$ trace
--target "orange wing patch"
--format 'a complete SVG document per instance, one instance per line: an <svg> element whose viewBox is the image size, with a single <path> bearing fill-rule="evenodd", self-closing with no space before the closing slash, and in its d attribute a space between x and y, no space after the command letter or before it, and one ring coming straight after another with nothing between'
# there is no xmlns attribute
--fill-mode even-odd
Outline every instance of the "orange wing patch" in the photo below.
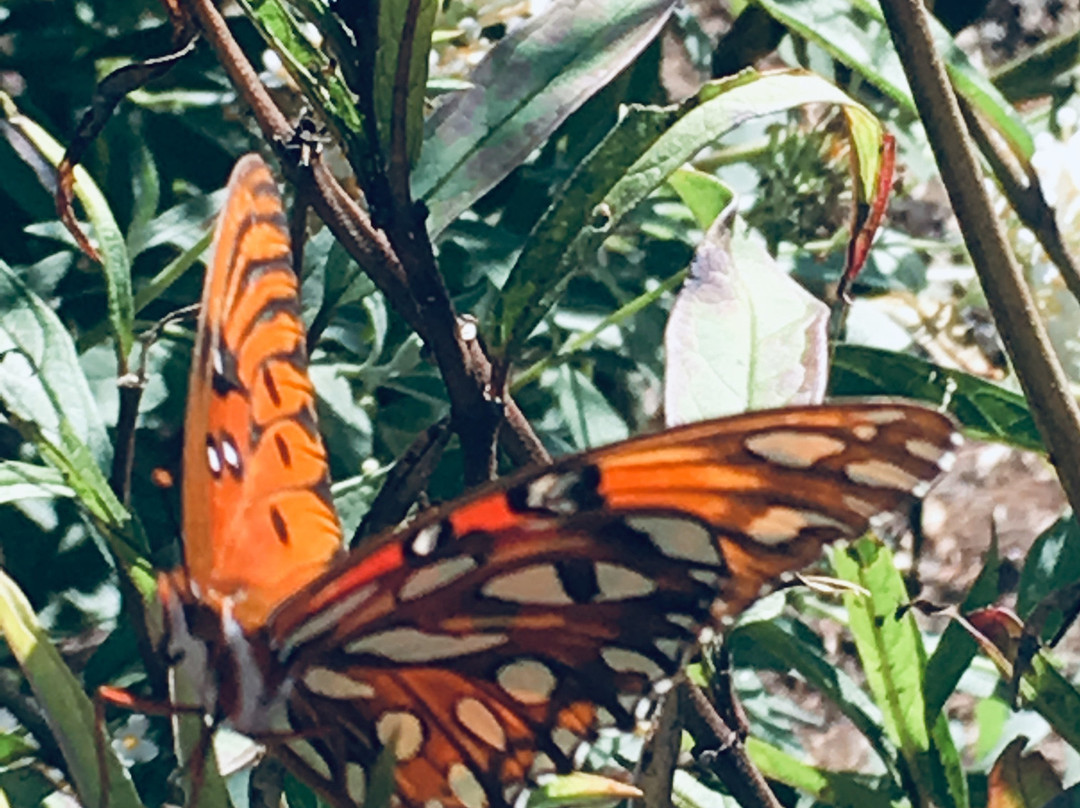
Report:
<svg viewBox="0 0 1080 808"><path fill-rule="evenodd" d="M184 447L184 546L187 577L202 601L220 610L228 599L236 619L248 633L264 623L271 610L320 573L341 547L341 531L329 497L327 461L315 418L313 389L308 378L303 326L299 318L298 283L291 265L291 253L282 202L268 168L261 159L251 154L239 161L230 179L227 204L216 229L214 258L205 283L191 374Z"/></svg>

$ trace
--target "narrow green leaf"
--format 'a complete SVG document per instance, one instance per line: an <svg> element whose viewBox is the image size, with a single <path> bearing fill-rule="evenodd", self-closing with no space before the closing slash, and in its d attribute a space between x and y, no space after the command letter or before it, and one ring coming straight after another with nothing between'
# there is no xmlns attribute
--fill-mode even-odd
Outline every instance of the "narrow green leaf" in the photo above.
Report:
<svg viewBox="0 0 1080 808"><path fill-rule="evenodd" d="M493 334L494 345L502 345L508 356L515 356L518 347L542 319L569 282L579 262L568 260L568 253L584 262L585 255L572 250L583 229L590 226L607 228L606 214L600 203L608 191L630 167L682 114L674 107L665 108L630 105L606 137L581 163L529 235L496 301L495 321L487 331Z"/></svg>
<svg viewBox="0 0 1080 808"><path fill-rule="evenodd" d="M948 698L952 694L962 675L978 652L978 645L967 630L955 621L950 621L928 661L926 672L926 708L927 722L932 723L936 721ZM997 600L999 594L998 579L1001 563L996 535L992 535L991 544L979 575L969 590L961 608L963 613L988 606Z"/></svg>
<svg viewBox="0 0 1080 808"><path fill-rule="evenodd" d="M78 165L74 171L74 194L81 202L93 228L102 262L107 293L109 322L116 344L121 367L125 367L133 342L134 305L132 295L130 260L123 235L118 226L106 199L85 169ZM58 166L64 155L64 147L36 122L18 112L12 100L6 94L0 93L0 114L11 125L18 128L48 162L54 167Z"/></svg>
<svg viewBox="0 0 1080 808"><path fill-rule="evenodd" d="M865 346L842 344L836 346L830 377L829 396L901 396L938 404L947 401L949 409L961 422L966 433L978 438L1005 442L1026 449L1044 451L1030 412L1023 397L978 377L942 367L912 356Z"/></svg>
<svg viewBox="0 0 1080 808"><path fill-rule="evenodd" d="M828 697L868 740L886 767L896 788L902 783L901 762L896 746L883 731L881 712L854 680L829 659L818 636L802 623L787 618L751 620L743 619L725 638L736 665L777 670L784 673L794 669L813 687Z"/></svg>
<svg viewBox="0 0 1080 808"><path fill-rule="evenodd" d="M100 469L108 468L111 460L112 447L88 384L78 362L75 348L67 331L55 313L22 282L4 263L0 260L0 398L19 417L37 422L55 441L59 435L61 421L66 421L80 441L88 447Z"/></svg>
<svg viewBox="0 0 1080 808"><path fill-rule="evenodd" d="M424 200L429 208L428 228L432 238L515 168L585 101L609 83L657 36L675 5L674 0L596 0L587 4L562 0L500 41L471 75L474 88L450 97L427 121L424 147L413 176L413 195Z"/></svg>
<svg viewBox="0 0 1080 808"><path fill-rule="evenodd" d="M844 808L870 808L874 806L884 807L896 804L900 795L890 792L887 781L876 778L850 773L827 771L801 762L779 749L750 736L746 742L747 752L755 764L767 778L782 783L810 794L817 803Z"/></svg>
<svg viewBox="0 0 1080 808"><path fill-rule="evenodd" d="M850 593L844 595L851 628L871 693L883 713L886 732L907 761L921 800L932 800L947 808L964 808L967 804L966 780L948 731L947 720L942 714L933 725L927 725L923 685L926 662L925 650L911 610L898 617L898 609L908 602L906 590L888 549L870 540L861 540L844 552L832 552L833 562L839 576L863 588L869 595Z"/></svg>
<svg viewBox="0 0 1080 808"><path fill-rule="evenodd" d="M899 59L894 49L879 6L874 0L755 0L755 2L786 27L823 48L834 58L862 76L897 103L913 114L917 114ZM1033 139L1015 111L982 72L975 67L940 23L933 17L930 21L936 48L941 55L958 92L993 122L995 128L1011 142L1019 157L1028 161L1034 152Z"/></svg>
<svg viewBox="0 0 1080 808"><path fill-rule="evenodd" d="M379 41L375 67L375 107L383 155L391 155L390 141L393 100L400 48L405 33L410 0L382 0L379 4ZM432 33L439 4L436 0L420 0L415 20L411 21L412 42L408 81L406 142L409 164L414 166L419 156L423 139L425 98Z"/></svg>
<svg viewBox="0 0 1080 808"><path fill-rule="evenodd" d="M318 47L306 36L293 12L279 0L240 0L240 4L267 43L281 57L283 65L302 90L305 99L319 111L321 117L344 142L351 162L355 167L368 156L368 149L362 135L363 121L354 97L342 77L339 69L324 50ZM325 30L322 20L313 20L316 27ZM331 15L330 10L322 8L323 15ZM314 4L308 4L310 11Z"/></svg>
<svg viewBox="0 0 1080 808"><path fill-rule="evenodd" d="M17 502L24 499L61 497L66 498L75 497L75 492L65 484L63 476L55 469L35 465L18 461L0 461L0 503Z"/></svg>
<svg viewBox="0 0 1080 808"><path fill-rule="evenodd" d="M527 808L556 808L560 806L606 806L641 797L641 791L632 785L595 774L580 772L576 772L571 774L555 777L530 793L527 803Z"/></svg>
<svg viewBox="0 0 1080 808"><path fill-rule="evenodd" d="M101 792L98 757L94 741L95 734L101 730L95 724L93 705L82 690L81 686L38 624L30 605L19 588L7 575L0 571L0 629L42 707L46 719L69 767L74 784L84 804L98 806ZM129 776L108 745L104 745L104 757L109 776L107 804L112 808L142 808Z"/></svg>

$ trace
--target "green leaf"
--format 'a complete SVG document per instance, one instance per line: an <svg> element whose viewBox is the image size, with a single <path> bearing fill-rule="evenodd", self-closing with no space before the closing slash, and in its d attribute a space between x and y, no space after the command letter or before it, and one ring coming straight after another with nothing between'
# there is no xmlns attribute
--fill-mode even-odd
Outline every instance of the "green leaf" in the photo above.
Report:
<svg viewBox="0 0 1080 808"><path fill-rule="evenodd" d="M675 110L646 110L635 124L644 134L634 139L634 128L623 134L616 129L588 158L581 178L590 184L580 189L575 174L562 194L573 194L576 202L558 214L547 212L530 238L530 243L550 242L541 256L531 256L528 243L503 288L504 302L499 310L498 326L506 336L504 351L510 357L556 302L560 291L574 274L594 264L597 252L628 214L656 188L708 144L715 142L746 120L799 107L811 103L858 105L838 88L813 74L798 70L763 74L748 70L735 77L706 84L697 96ZM593 172L588 164L602 158L620 171ZM654 134L657 124L670 123L658 137ZM616 158L608 156L613 147L623 148ZM565 204L557 198L553 210Z"/></svg>
<svg viewBox="0 0 1080 808"><path fill-rule="evenodd" d="M665 333L665 415L668 426L755 409L821 402L826 385L828 308L777 267L761 239L737 219L732 234L729 220L717 219L697 250L688 277L673 306Z"/></svg>
<svg viewBox="0 0 1080 808"><path fill-rule="evenodd" d="M116 341L120 365L125 368L133 342L134 305L132 296L130 260L124 239L105 197L85 169L78 165L74 171L74 192L87 214L98 242L97 247L101 256L108 301L108 317L112 333ZM64 155L64 149L45 129L29 118L19 113L9 96L0 92L0 114L12 126L17 128L53 167L58 166Z"/></svg>
<svg viewBox="0 0 1080 808"><path fill-rule="evenodd" d="M867 684L883 714L886 732L906 760L921 798L952 808L964 808L967 804L966 779L948 730L947 717L942 714L931 726L926 721L924 683L926 655L911 609L898 618L898 609L908 602L906 590L888 549L865 538L851 546L847 552L834 551L832 555L834 565L840 577L859 586L868 593L845 593L844 599L860 659L867 678Z"/></svg>
<svg viewBox="0 0 1080 808"><path fill-rule="evenodd" d="M32 609L19 587L0 570L0 628L42 708L47 721L68 765L75 787L85 805L99 805L101 790L98 755L94 739L100 728L96 726L93 705L36 620ZM142 808L130 777L106 744L102 751L109 776L107 805L111 808Z"/></svg>
<svg viewBox="0 0 1080 808"><path fill-rule="evenodd" d="M840 344L835 347L829 387L829 396L900 396L938 404L947 401L949 410L960 420L966 432L977 438L1001 441L1026 449L1044 451L1030 412L1023 397L978 377L942 367L912 356L860 345Z"/></svg>
<svg viewBox="0 0 1080 808"><path fill-rule="evenodd" d="M285 68L301 88L305 100L317 107L321 117L345 143L349 158L354 167L367 157L369 150L363 137L363 122L356 100L341 75L340 70L323 48L318 47L306 36L293 12L278 0L240 0L241 5L265 40L281 58ZM329 19L313 21L322 31L334 27L334 23ZM324 17L331 18L333 13L324 9Z"/></svg>
<svg viewBox="0 0 1080 808"><path fill-rule="evenodd" d="M432 238L519 165L583 103L617 76L659 33L675 5L674 0L597 0L589 3L559 2L501 40L472 73L473 88L451 97L428 119L423 149L412 178L414 196L425 201L429 209L428 228Z"/></svg>
<svg viewBox="0 0 1080 808"><path fill-rule="evenodd" d="M782 783L810 794L816 802L840 808L864 808L896 804L893 798L887 796L887 783L883 783L878 779L854 774L828 771L802 763L786 753L751 736L746 742L746 749L753 762L767 778Z"/></svg>
<svg viewBox="0 0 1080 808"><path fill-rule="evenodd" d="M620 781L584 772L576 772L571 774L555 777L530 793L527 803L527 808L557 808L561 806L606 806L629 799L640 798L641 792L638 788Z"/></svg>
<svg viewBox="0 0 1080 808"><path fill-rule="evenodd" d="M382 0L378 5L379 15L378 48L375 61L375 107L382 153L389 157L392 153L390 140L395 86L400 48L407 30L411 32L411 56L409 64L406 109L406 132L407 154L410 165L415 164L420 154L423 137L425 95L432 33L439 3L435 0L420 0L414 20L407 20L410 0Z"/></svg>
<svg viewBox="0 0 1080 808"><path fill-rule="evenodd" d="M74 497L76 493L65 484L63 476L55 469L12 460L0 461L0 503L17 502L24 499L61 497L65 498Z"/></svg>
<svg viewBox="0 0 1080 808"><path fill-rule="evenodd" d="M890 773L895 787L899 788L902 781L899 751L883 730L881 712L854 680L828 658L819 638L803 623L788 619L747 620L754 613L749 611L733 630L729 631L725 639L736 665L770 669L785 673L795 670L813 687L828 697L868 740Z"/></svg>
<svg viewBox="0 0 1080 808"><path fill-rule="evenodd" d="M607 214L602 204L605 195L636 161L679 117L678 109L630 105L610 132L579 166L529 235L496 301L495 321L489 329L495 345L503 345L506 355L514 357L519 346L553 306L587 255L573 248L590 219L593 226L608 229Z"/></svg>
<svg viewBox="0 0 1080 808"><path fill-rule="evenodd" d="M1021 618L1027 618L1039 603L1059 589L1080 580L1080 526L1072 513L1059 520L1038 536L1027 555L1021 574L1018 589L1016 611ZM1042 636L1044 640L1052 637L1062 625L1061 611L1055 611L1046 622Z"/></svg>
<svg viewBox="0 0 1080 808"><path fill-rule="evenodd" d="M556 369L557 379L554 385L563 415L570 430L574 445L581 449L609 444L627 438L629 434L627 425L603 395L584 374L574 368L563 367Z"/></svg>
<svg viewBox="0 0 1080 808"><path fill-rule="evenodd" d="M676 170L666 181L691 211L700 227L706 231L720 214L735 198L734 192L726 185L714 176L687 166Z"/></svg>
<svg viewBox="0 0 1080 808"><path fill-rule="evenodd" d="M967 630L955 621L950 621L928 661L926 671L926 712L928 724L936 721L947 700L956 687L962 675L978 652L978 645ZM998 580L1001 564L996 533L992 535L991 544L979 575L969 590L961 608L964 613L988 606L997 600L999 593Z"/></svg>
<svg viewBox="0 0 1080 808"><path fill-rule="evenodd" d="M878 89L913 114L917 113L899 58L894 49L879 6L874 0L754 0L759 6L792 31L823 48L835 59L863 77ZM1024 160L1029 160L1035 150L1032 138L1017 114L984 74L975 67L937 20L931 17L930 23L935 45L958 92L991 121Z"/></svg>
<svg viewBox="0 0 1080 808"><path fill-rule="evenodd" d="M57 315L20 280L7 265L0 261L0 398L13 413L24 420L36 422L54 441L58 439L62 420L67 423L78 440L88 447L99 469L108 468L111 461L112 447L69 335Z"/></svg>

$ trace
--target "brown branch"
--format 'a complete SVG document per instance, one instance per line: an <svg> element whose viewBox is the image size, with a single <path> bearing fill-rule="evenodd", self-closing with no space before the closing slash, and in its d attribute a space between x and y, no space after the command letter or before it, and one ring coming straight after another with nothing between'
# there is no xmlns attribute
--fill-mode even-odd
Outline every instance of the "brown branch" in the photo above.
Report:
<svg viewBox="0 0 1080 808"><path fill-rule="evenodd" d="M934 50L928 15L920 0L884 0L882 8L889 28L976 272L1034 419L1074 511L1080 508L1080 411L1046 333L1020 269L986 191L976 153L940 56Z"/></svg>
<svg viewBox="0 0 1080 808"><path fill-rule="evenodd" d="M749 808L781 808L780 804L761 773L750 759L738 734L725 722L700 687L684 679L678 686L681 712L686 727L694 737L701 752L698 759L723 782L739 805Z"/></svg>
<svg viewBox="0 0 1080 808"><path fill-rule="evenodd" d="M1029 163L1024 171L1016 164L1016 160L963 97L957 96L964 119L981 152L988 162L999 185L1021 222L1033 232L1050 259L1058 270L1071 294L1080 302L1080 267L1065 245L1052 207L1047 203L1038 177Z"/></svg>
<svg viewBox="0 0 1080 808"><path fill-rule="evenodd" d="M494 434L499 419L491 419L492 399L488 389L492 366L482 352L473 351L463 340L449 295L438 271L423 219L411 203L391 212L392 225L383 232L374 227L367 213L349 196L317 155L310 168L314 182L310 203L345 248L430 349L437 362L447 388L455 431L461 436L463 447L481 445L485 449L466 456L466 482L473 483L486 476L487 434ZM287 143L294 129L272 99L211 0L191 0L204 33L239 92L251 108L263 132L270 142ZM504 401L510 428L503 431L503 444L513 460L519 465L547 455L534 432L512 401Z"/></svg>

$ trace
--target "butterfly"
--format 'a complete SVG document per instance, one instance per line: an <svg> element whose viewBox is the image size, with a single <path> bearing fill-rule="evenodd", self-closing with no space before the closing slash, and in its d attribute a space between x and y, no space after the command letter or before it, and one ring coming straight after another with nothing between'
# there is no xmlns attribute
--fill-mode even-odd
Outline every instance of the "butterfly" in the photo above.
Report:
<svg viewBox="0 0 1080 808"><path fill-rule="evenodd" d="M334 806L362 806L372 768L384 749L392 749L397 802L407 808L504 808L542 772L571 770L576 748L606 727L631 728L640 703L674 675L702 627L749 604L768 581L815 559L826 541L860 536L877 513L900 510L923 492L951 457L957 438L951 417L907 402L864 402L759 412L684 426L567 458L501 479L346 552L329 489L327 454L319 435L285 215L273 176L261 158L249 154L233 170L205 284L190 377L183 458L183 565L159 578L171 655L203 660L199 688L208 714L261 741Z"/></svg>

